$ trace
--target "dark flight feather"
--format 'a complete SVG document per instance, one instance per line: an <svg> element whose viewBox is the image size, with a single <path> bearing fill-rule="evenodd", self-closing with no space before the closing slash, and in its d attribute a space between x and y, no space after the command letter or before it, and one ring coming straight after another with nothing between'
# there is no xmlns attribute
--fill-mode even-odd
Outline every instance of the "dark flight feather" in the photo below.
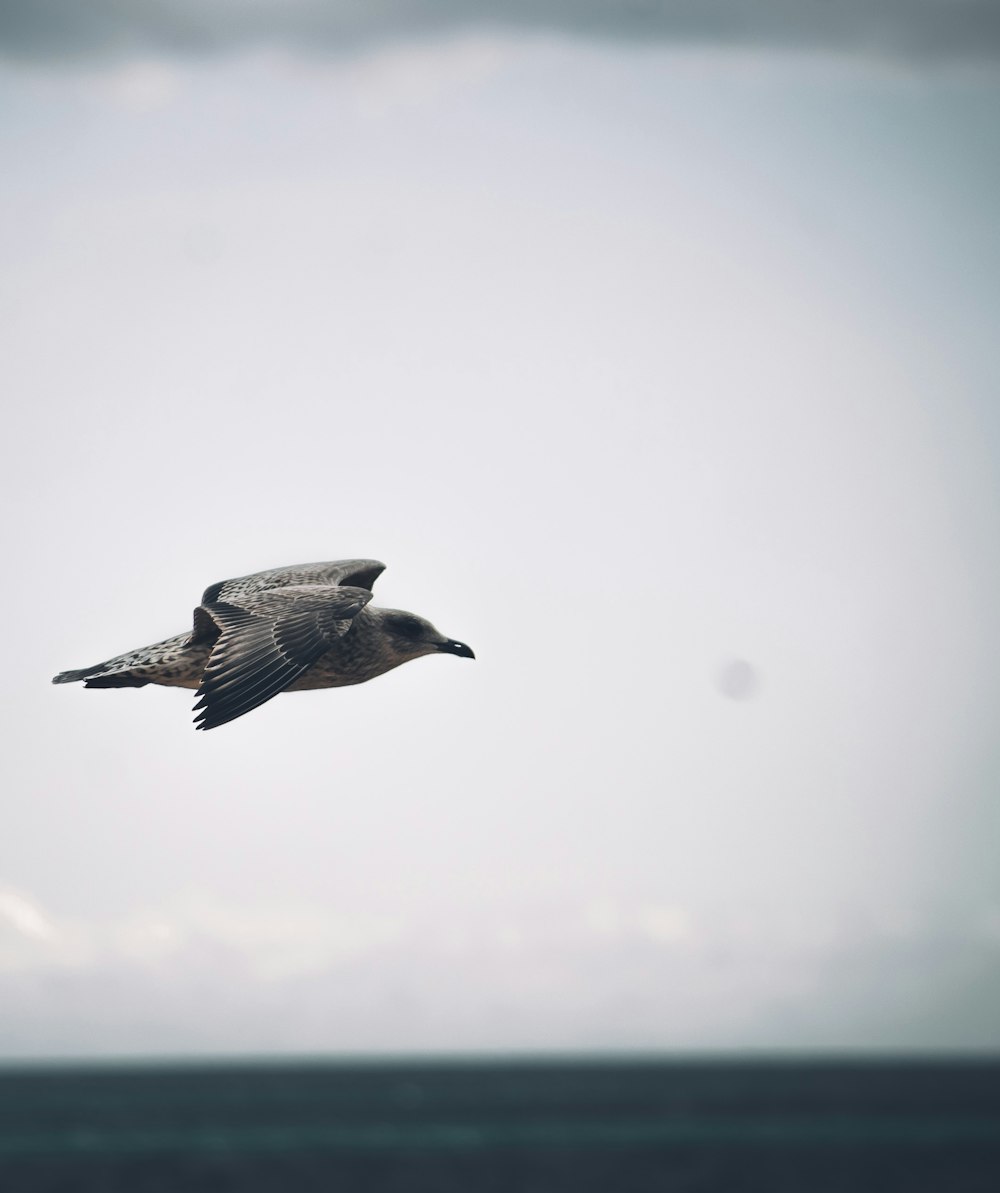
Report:
<svg viewBox="0 0 1000 1193"><path fill-rule="evenodd" d="M219 600L202 607L221 631L205 669L195 705L197 728L205 730L224 724L263 704L288 687L326 652L335 638L350 628L351 620L371 598L370 590L341 586L301 586L267 590L238 604Z"/></svg>

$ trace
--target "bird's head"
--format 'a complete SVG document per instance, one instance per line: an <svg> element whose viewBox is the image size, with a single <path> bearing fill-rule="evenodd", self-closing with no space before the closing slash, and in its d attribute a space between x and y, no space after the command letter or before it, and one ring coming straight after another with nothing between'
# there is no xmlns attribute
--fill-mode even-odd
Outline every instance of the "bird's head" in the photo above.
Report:
<svg viewBox="0 0 1000 1193"><path fill-rule="evenodd" d="M382 627L393 650L404 658L409 659L435 653L448 653L467 658L475 658L472 649L464 643L447 637L439 632L429 621L414 614L397 610L382 610Z"/></svg>

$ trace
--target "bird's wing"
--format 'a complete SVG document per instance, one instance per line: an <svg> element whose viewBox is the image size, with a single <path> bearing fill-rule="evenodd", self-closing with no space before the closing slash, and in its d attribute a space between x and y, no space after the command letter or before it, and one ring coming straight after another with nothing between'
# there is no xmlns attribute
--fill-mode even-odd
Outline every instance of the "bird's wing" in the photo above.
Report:
<svg viewBox="0 0 1000 1193"><path fill-rule="evenodd" d="M296 565L272 569L219 582L206 588L200 604L205 605L220 601L242 604L242 599L265 590L295 586L351 586L370 590L378 576L384 571L386 565L376 560L355 559Z"/></svg>
<svg viewBox="0 0 1000 1193"><path fill-rule="evenodd" d="M272 589L236 601L216 600L200 607L199 616L208 616L220 632L204 671L195 706L197 727L205 731L235 719L277 695L315 663L337 637L346 632L356 614L371 600L371 591L360 587L304 585Z"/></svg>

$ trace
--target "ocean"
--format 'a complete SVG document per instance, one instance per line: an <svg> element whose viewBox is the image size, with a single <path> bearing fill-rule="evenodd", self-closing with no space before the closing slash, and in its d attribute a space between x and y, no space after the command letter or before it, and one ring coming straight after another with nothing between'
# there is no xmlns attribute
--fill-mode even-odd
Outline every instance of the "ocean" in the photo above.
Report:
<svg viewBox="0 0 1000 1193"><path fill-rule="evenodd" d="M857 1193L996 1193L1000 1188L1000 1061L863 1061L581 1060L339 1061L6 1068L0 1071L0 1193L199 1193L287 1191L294 1193Z"/></svg>

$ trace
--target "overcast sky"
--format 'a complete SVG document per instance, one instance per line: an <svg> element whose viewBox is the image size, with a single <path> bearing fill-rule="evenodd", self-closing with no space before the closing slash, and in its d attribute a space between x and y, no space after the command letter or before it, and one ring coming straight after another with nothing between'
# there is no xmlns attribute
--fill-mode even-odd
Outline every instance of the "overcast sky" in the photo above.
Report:
<svg viewBox="0 0 1000 1193"><path fill-rule="evenodd" d="M117 6L54 3L0 6L0 369L9 402L3 464L8 678L0 850L0 1056L377 1050L971 1048L1000 1046L1000 904L997 713L1000 702L1000 412L996 403L1000 160L995 8L981 4L805 6L815 19L787 21L787 4L641 5L619 21L605 4L522 6L425 6L254 5L155 3L124 23ZM261 567L358 555L386 560L375 603L415 610L476 649L477 661L426 658L358 689L290 694L209 735L192 731L189 691L52 688L49 677L183 630L206 584Z"/></svg>
<svg viewBox="0 0 1000 1193"><path fill-rule="evenodd" d="M4 0L0 7L0 47L9 57L126 59L144 51L193 55L260 46L290 48L309 57L338 54L407 37L477 30L506 30L518 34L542 31L639 42L701 43L714 46L752 46L771 51L778 48L834 49L863 55L923 61L995 61L1000 53L1000 12L993 0L754 0L380 0L254 0L147 0L141 5L124 5L118 0L90 0L84 7L75 0Z"/></svg>

